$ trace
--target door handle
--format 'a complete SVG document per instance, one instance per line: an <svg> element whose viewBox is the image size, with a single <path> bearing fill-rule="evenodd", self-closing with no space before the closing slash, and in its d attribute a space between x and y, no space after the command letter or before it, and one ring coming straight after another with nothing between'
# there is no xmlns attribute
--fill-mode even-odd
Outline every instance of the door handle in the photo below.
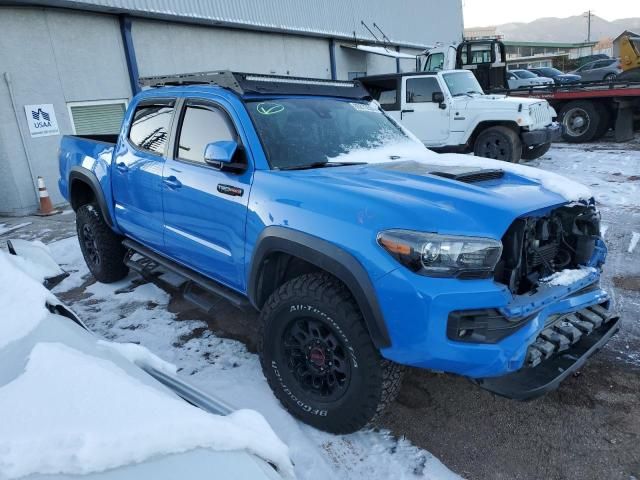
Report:
<svg viewBox="0 0 640 480"><path fill-rule="evenodd" d="M116 167L120 172L124 173L128 171L129 169L129 168L126 163L122 162L118 162L116 165Z"/></svg>
<svg viewBox="0 0 640 480"><path fill-rule="evenodd" d="M174 176L170 176L164 179L163 178L163 183L168 187L172 189L177 189L181 187L182 183Z"/></svg>
<svg viewBox="0 0 640 480"><path fill-rule="evenodd" d="M405 109L401 110L401 113L413 113L414 111L414 109Z"/></svg>

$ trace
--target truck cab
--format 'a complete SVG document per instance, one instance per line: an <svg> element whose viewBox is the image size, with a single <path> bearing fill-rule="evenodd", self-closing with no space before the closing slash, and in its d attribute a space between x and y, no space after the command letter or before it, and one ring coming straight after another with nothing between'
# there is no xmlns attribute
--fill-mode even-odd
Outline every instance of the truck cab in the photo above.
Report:
<svg viewBox="0 0 640 480"><path fill-rule="evenodd" d="M379 75L359 79L369 90L385 111L418 137L427 147L440 151L472 152L478 156L518 163L520 159L531 160L547 152L551 142L559 137L561 128L553 121L556 113L545 100L516 99L502 95L486 95L476 78L469 70L459 70ZM440 61L435 57L430 57L431 65Z"/></svg>

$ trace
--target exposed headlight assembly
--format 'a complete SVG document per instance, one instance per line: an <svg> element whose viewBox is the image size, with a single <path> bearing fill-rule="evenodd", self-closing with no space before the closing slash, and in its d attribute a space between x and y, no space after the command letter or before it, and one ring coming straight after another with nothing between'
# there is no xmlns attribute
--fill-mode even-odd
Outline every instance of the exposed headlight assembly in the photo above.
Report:
<svg viewBox="0 0 640 480"><path fill-rule="evenodd" d="M419 274L432 277L451 277L471 279L487 278L491 276L502 253L502 243L489 238L443 235L405 230L394 229L378 233L377 242L399 262L412 271Z"/></svg>

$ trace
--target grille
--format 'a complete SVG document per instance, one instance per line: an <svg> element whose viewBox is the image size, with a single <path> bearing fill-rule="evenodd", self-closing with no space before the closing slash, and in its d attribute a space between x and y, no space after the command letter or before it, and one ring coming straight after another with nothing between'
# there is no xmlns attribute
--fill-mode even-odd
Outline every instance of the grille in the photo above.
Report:
<svg viewBox="0 0 640 480"><path fill-rule="evenodd" d="M550 111L545 103L538 103L531 106L530 109L531 114L534 121L534 128L538 128L543 127L552 123L552 119Z"/></svg>

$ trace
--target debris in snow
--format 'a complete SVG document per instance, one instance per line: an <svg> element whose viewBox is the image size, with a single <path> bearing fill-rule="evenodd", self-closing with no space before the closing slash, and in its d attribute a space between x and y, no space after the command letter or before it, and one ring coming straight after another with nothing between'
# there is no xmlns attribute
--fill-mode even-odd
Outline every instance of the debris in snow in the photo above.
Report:
<svg viewBox="0 0 640 480"><path fill-rule="evenodd" d="M48 312L45 306L47 301L57 302L53 296L47 289L21 270L13 260L16 257L0 250L0 304L3 310L3 314L0 318L0 349L14 341L24 337L37 327L40 322L45 318Z"/></svg>
<svg viewBox="0 0 640 480"><path fill-rule="evenodd" d="M140 366L147 366L169 375L175 375L177 371L177 367L173 364L162 359L148 350L148 349L138 344L132 343L121 343L99 340L98 344L114 351L126 358L128 360Z"/></svg>
<svg viewBox="0 0 640 480"><path fill-rule="evenodd" d="M21 224L7 226L7 224L0 224L0 235L3 235L10 232L17 230L26 226L30 225L32 222L26 222L24 223L19 223Z"/></svg>
<svg viewBox="0 0 640 480"><path fill-rule="evenodd" d="M260 414L250 410L239 410L227 416L212 415L191 405L159 388L155 388L128 374L115 364L57 343L39 343L33 348L23 374L0 389L0 411L12 413L3 417L0 433L0 477L15 478L35 474L85 474L143 461L154 456L182 452L198 448L208 448L220 451L247 450L277 465L284 477L293 478L293 467L289 459L287 447L280 441Z"/></svg>
<svg viewBox="0 0 640 480"><path fill-rule="evenodd" d="M593 196L589 188L579 183L557 174L536 168L497 160L460 154L438 154L428 149L421 143L417 142L412 139L404 142L387 144L379 147L353 149L347 153L331 158L331 161L341 162L386 163L394 161L412 160L436 166L478 167L484 169L499 169L537 181L545 188L562 196L568 201L588 200Z"/></svg>
<svg viewBox="0 0 640 480"><path fill-rule="evenodd" d="M609 227L608 225L601 225L601 237L604 241L605 238L605 235Z"/></svg>
<svg viewBox="0 0 640 480"><path fill-rule="evenodd" d="M637 245L639 240L640 240L640 233L634 231L633 233L632 231L632 236L628 249L628 253L632 253Z"/></svg>
<svg viewBox="0 0 640 480"><path fill-rule="evenodd" d="M550 286L568 286L585 278L597 270L591 266L586 268L574 269L565 269L540 280L543 283Z"/></svg>

